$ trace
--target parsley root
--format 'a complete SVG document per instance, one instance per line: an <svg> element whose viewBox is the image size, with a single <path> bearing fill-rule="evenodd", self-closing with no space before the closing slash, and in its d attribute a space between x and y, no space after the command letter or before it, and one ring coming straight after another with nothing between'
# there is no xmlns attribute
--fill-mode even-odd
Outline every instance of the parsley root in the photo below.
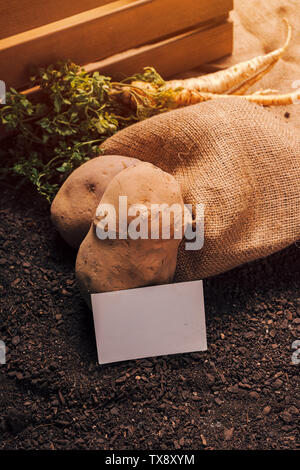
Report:
<svg viewBox="0 0 300 470"><path fill-rule="evenodd" d="M182 88L190 90L220 94L227 93L242 94L257 81L261 79L264 74L271 70L278 61L283 55L289 44L292 32L290 24L284 19L287 26L287 37L284 45L280 48L265 55L258 56L250 60L242 62L227 69L196 78L191 78L183 80L174 80L166 82L166 87L171 89Z"/></svg>
<svg viewBox="0 0 300 470"><path fill-rule="evenodd" d="M232 95L236 95L255 103L265 106L292 104L300 99L300 93L296 92L280 94L273 90L264 90L248 95L243 95L246 91L272 69L285 52L290 42L292 29L288 21L284 19L287 29L287 36L284 45L278 49L267 54L240 63L221 71L203 76L181 80L161 81L153 79L154 70L150 68L145 69L144 75L136 75L130 84L119 90L122 95L123 102L129 103L139 111L139 107L145 115L145 108L166 110L185 106Z"/></svg>

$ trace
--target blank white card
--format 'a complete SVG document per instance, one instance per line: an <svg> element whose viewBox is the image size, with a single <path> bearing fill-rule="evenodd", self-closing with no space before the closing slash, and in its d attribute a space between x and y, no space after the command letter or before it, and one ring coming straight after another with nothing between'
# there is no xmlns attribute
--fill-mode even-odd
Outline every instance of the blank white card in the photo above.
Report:
<svg viewBox="0 0 300 470"><path fill-rule="evenodd" d="M202 281L186 282L95 294L91 294L99 364L164 355L200 351L205 351L207 346L203 289Z"/></svg>

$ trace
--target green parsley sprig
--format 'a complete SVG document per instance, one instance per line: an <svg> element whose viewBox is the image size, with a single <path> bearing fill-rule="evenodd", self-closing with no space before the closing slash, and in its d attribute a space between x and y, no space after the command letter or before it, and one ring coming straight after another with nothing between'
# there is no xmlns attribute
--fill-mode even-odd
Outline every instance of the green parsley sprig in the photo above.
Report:
<svg viewBox="0 0 300 470"><path fill-rule="evenodd" d="M76 168L88 160L100 154L99 145L108 137L137 120L136 113L114 98L111 93L112 85L111 79L96 72L88 73L73 63L64 63L43 69L32 79L33 86L40 86L40 91L37 98L22 94L13 89L7 93L6 104L0 107L0 122L8 132L12 133L12 137L5 142L2 147L3 161L1 166L6 175L8 167L12 172L24 177L34 185L40 194L46 197L49 202L52 200L63 180Z"/></svg>

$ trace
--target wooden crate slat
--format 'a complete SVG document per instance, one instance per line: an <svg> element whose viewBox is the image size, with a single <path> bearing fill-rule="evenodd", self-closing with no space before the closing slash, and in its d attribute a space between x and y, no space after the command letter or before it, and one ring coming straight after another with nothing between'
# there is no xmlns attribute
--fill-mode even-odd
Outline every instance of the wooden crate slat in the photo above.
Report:
<svg viewBox="0 0 300 470"><path fill-rule="evenodd" d="M138 0L128 5L124 2L116 2L117 8L113 11L107 6L85 12L72 17L13 36L0 41L0 78L6 82L7 87L13 86L19 88L26 86L30 72L30 66L37 66L46 65L61 60L70 59L77 63L82 64L95 61L158 39L184 29L191 28L200 23L227 13L232 9L233 4L232 0Z"/></svg>
<svg viewBox="0 0 300 470"><path fill-rule="evenodd" d="M194 68L208 61L216 60L231 53L233 40L233 26L231 21L220 22L220 23L205 29L200 28L177 36L170 39L119 54L105 60L89 64L85 66L86 70L91 72L97 70L106 75L111 76L117 81L141 71L146 66L152 66L165 78Z"/></svg>
<svg viewBox="0 0 300 470"><path fill-rule="evenodd" d="M90 9L93 9L112 2L114 0L47 0L45 3L40 0L0 0L0 39L38 27L61 19L70 16L77 14Z"/></svg>

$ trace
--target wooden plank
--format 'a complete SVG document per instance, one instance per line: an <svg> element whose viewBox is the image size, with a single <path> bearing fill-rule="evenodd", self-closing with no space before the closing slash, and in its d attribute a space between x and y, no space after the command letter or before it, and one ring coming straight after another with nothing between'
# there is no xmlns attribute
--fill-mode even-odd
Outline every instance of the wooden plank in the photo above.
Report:
<svg viewBox="0 0 300 470"><path fill-rule="evenodd" d="M165 78L169 77L187 70L195 68L202 64L212 60L216 60L232 53L233 37L233 26L231 21L224 21L210 28L199 28L166 40L122 53L116 55L105 60L89 64L85 66L86 70L91 72L97 70L104 74L112 77L116 80L121 80L143 70L144 66L152 66Z"/></svg>
<svg viewBox="0 0 300 470"><path fill-rule="evenodd" d="M0 41L0 65L1 77L9 87L13 86L19 88L27 85L31 66L41 66L53 63L59 60L70 59L81 65L108 57L112 55L147 43L177 32L193 27L202 22L228 13L232 7L232 0L172 0L138 0L130 3L122 1L114 3L115 10L111 11L108 5L23 33L11 37Z"/></svg>
<svg viewBox="0 0 300 470"><path fill-rule="evenodd" d="M90 72L99 71L104 74L108 74L117 80L122 79L126 76L130 76L150 64L156 68L165 79L176 74L189 70L188 76L196 76L192 69L197 68L197 74L204 73L209 73L221 70L226 67L206 62L217 60L231 53L233 42L233 24L222 17L219 22L216 20L216 24L207 29L200 28L164 41L116 55L106 60L84 65L85 70ZM36 86L21 92L31 98L34 102L38 102L40 95L40 88ZM0 126L0 142L8 135L4 130L3 126ZM205 48L201 45L205 44Z"/></svg>
<svg viewBox="0 0 300 470"><path fill-rule="evenodd" d="M40 0L0 0L0 39L26 31L57 20L80 13L87 10L102 6L114 0L47 0L47 3Z"/></svg>
<svg viewBox="0 0 300 470"><path fill-rule="evenodd" d="M225 69L226 67L207 62L207 60L214 61L232 53L233 43L233 23L224 16L210 23L210 27L201 27L170 39L121 53L104 60L84 65L83 68L88 72L98 71L108 75L117 80L130 76L150 64L158 70L164 78L178 74L183 70L191 76L192 68L197 68L200 73L210 73ZM38 85L20 92L37 100L41 89ZM164 67L167 60L171 65L172 70L170 74ZM205 41L207 49L207 54L203 48L198 45ZM189 53L189 65L187 65L187 50L194 52L192 56ZM181 57L184 53L184 60L178 61ZM174 58L174 53L177 54Z"/></svg>

